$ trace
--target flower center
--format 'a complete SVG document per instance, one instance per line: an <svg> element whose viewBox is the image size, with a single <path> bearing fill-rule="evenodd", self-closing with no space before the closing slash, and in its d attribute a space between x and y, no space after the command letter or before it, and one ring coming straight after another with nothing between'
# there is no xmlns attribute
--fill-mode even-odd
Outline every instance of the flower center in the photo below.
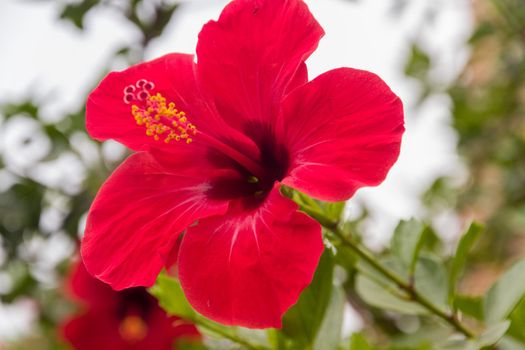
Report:
<svg viewBox="0 0 525 350"><path fill-rule="evenodd" d="M125 104L131 105L131 113L138 125L145 128L146 135L151 137L157 141L163 140L165 143L169 143L173 140L178 141L185 140L186 145L193 142L192 136L198 136L201 142L221 152L237 162L254 174L259 175L264 174L264 169L255 161L251 159L238 150L223 142L214 136L198 130L195 125L189 122L186 112L179 110L174 102L167 102L166 98L159 93L152 94L156 84L152 82L144 79L140 79L133 85L126 86L123 91L124 95L123 100Z"/></svg>
<svg viewBox="0 0 525 350"><path fill-rule="evenodd" d="M122 338L126 341L130 343L141 341L147 336L151 319L156 303L155 299L147 293L145 289L140 287L135 288L130 288L123 291L119 292L119 304L116 310L115 316L118 320L119 328L118 330Z"/></svg>
<svg viewBox="0 0 525 350"><path fill-rule="evenodd" d="M178 141L184 140L188 144L193 141L191 137L197 135L197 130L195 126L189 122L185 112L178 110L173 102L167 103L166 99L159 93L150 94L154 87L154 83L141 79L134 85L127 86L124 90L124 102L131 105L131 112L138 126L145 126L147 136L151 136L157 141L162 138L165 143L169 143L173 140Z"/></svg>
<svg viewBox="0 0 525 350"><path fill-rule="evenodd" d="M123 339L130 343L137 342L144 339L146 337L148 330L148 326L141 317L134 315L129 315L124 318L119 327L119 331Z"/></svg>

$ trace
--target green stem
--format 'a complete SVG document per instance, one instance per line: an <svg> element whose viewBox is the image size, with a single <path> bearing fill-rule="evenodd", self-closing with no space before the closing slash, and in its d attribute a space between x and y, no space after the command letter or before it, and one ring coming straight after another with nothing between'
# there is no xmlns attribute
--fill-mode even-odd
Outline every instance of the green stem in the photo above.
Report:
<svg viewBox="0 0 525 350"><path fill-rule="evenodd" d="M264 346L250 343L246 340L226 331L220 327L216 327L213 323L209 322L198 317L194 317L189 320L193 323L214 333L235 343L243 346L248 349L253 350L271 350Z"/></svg>
<svg viewBox="0 0 525 350"><path fill-rule="evenodd" d="M469 338L475 337L474 332L458 320L455 314L448 314L435 305L415 288L413 284L405 280L378 261L373 254L360 244L352 239L346 236L339 227L338 222L335 222L325 217L320 213L309 208L304 207L300 208L323 226L334 234L341 242L344 245L351 249L357 255L369 265L389 280L396 284L399 288L407 293L411 300L417 303L426 309L431 313L445 321L457 330Z"/></svg>

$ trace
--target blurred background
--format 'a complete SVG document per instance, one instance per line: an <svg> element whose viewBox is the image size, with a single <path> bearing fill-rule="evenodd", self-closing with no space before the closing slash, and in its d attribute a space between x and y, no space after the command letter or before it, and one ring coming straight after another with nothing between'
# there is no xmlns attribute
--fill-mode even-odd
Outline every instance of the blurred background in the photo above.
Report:
<svg viewBox="0 0 525 350"><path fill-rule="evenodd" d="M370 248L379 251L385 249L398 220L415 217L425 221L444 241L444 250L453 246L468 222L475 219L485 224L487 229L471 258L471 267L461 288L470 295L481 294L510 263L525 253L525 2L519 0L306 0L311 10L327 33L319 48L307 62L311 79L329 69L345 66L369 70L379 74L404 101L407 127L400 158L381 187L362 189L348 203L346 213ZM118 69L174 51L194 53L199 30L207 20L218 17L227 0L185 0L1 0L0 5L0 349L55 349L58 345L55 328L74 307L65 302L61 291L64 277L76 252L89 206L100 185L129 152L124 147L111 141L100 143L91 140L84 130L84 105L87 95L109 71ZM368 326L364 319L348 306L344 326L347 334Z"/></svg>

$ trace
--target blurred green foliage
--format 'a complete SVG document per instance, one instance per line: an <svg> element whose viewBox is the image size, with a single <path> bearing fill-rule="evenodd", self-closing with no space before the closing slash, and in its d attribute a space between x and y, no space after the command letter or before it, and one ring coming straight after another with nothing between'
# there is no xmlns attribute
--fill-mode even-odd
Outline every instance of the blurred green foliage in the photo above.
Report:
<svg viewBox="0 0 525 350"><path fill-rule="evenodd" d="M496 0L485 3L481 2L477 9L479 24L470 41L472 49L472 58L463 74L449 91L453 102L454 125L460 136L459 151L464 157L471 173L470 181L462 190L458 200L458 209L466 215L472 215L486 223L488 234L483 237L484 248L480 252L490 252L490 256L480 256L480 260L497 258L503 263L511 256L519 256L523 254L523 241L525 230L525 7L522 1L504 0Z"/></svg>
<svg viewBox="0 0 525 350"><path fill-rule="evenodd" d="M23 101L2 101L0 108L0 132L9 133L11 122L33 120L28 132L20 134L9 140L14 146L5 146L0 151L0 242L4 257L0 262L0 270L4 278L0 290L0 302L9 304L28 298L32 299L38 313L38 324L40 328L34 336L12 345L12 349L57 349L63 347L57 337L57 324L72 310L72 306L64 302L61 290L52 287L60 287L69 260L76 250L85 215L98 189L125 154L107 157L103 144L90 140L85 131L85 111L84 102L72 113L66 113L49 122L42 117L42 109L46 107L46 102L29 96ZM125 59L131 64L141 59L145 49L153 39L161 35L179 6L178 2L132 0L128 2L91 0L69 2L54 0L59 6L58 18L70 22L79 30L83 30L85 19L92 11L110 8L124 18L142 34L139 41L121 48L107 64L94 74L93 87L98 83L114 60ZM69 187L47 181L38 175L36 169L43 165L52 167L63 157L72 155L78 164L76 171L80 172L82 181L80 186ZM73 246L62 262L57 261L51 272L40 256L43 246L59 236ZM49 143L49 149L36 158L32 156L36 148L37 153ZM88 158L81 151L87 145L95 155ZM54 222L51 230L45 226L48 221ZM50 219L48 212L60 213ZM42 276L43 265L47 269ZM148 16L144 16L146 6ZM17 148L14 155L13 147Z"/></svg>
<svg viewBox="0 0 525 350"><path fill-rule="evenodd" d="M466 183L459 185L453 179L439 178L428 191L424 197L426 205L434 212L447 208L455 208L462 218L479 220L486 225L486 232L481 238L479 245L473 254L471 266L483 272L486 280L494 279L498 271L524 255L525 241L525 52L525 7L522 1L505 0L475 1L473 7L476 20L476 27L468 43L471 50L471 57L459 78L445 90L452 100L453 125L459 136L458 151L468 168L469 174ZM479 290L487 287L480 273L478 280ZM418 70L414 67L406 71ZM476 284L473 280L469 285Z"/></svg>

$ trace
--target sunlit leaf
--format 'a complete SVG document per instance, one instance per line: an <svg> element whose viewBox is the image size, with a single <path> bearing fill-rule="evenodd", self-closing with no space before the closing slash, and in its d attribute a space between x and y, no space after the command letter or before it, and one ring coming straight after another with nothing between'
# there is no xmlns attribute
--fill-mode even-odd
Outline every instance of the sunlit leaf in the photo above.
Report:
<svg viewBox="0 0 525 350"><path fill-rule="evenodd" d="M525 343L525 332L523 331L525 328L525 299L522 299L511 314L510 316L511 324L508 334L515 338L520 340Z"/></svg>
<svg viewBox="0 0 525 350"><path fill-rule="evenodd" d="M382 276L366 267L365 274L360 273L356 280L356 290L360 296L366 302L376 307L406 314L425 314L429 312L426 309L411 300L407 292L401 289L392 282ZM446 273L443 265L438 259L429 256L419 257L416 266L414 281L414 286L422 295L431 300L434 304L442 309L446 309L447 287L447 282ZM399 271L400 267L396 260L388 259L383 259L382 263L396 273L403 277Z"/></svg>
<svg viewBox="0 0 525 350"><path fill-rule="evenodd" d="M509 328L511 322L507 321L503 321L503 322L492 325L483 332L478 338L476 342L481 349L481 347L490 346L496 344L504 335Z"/></svg>
<svg viewBox="0 0 525 350"><path fill-rule="evenodd" d="M522 260L515 264L511 269L504 273L500 279L491 286L485 297L484 304L484 311L485 319L488 323L493 324L503 320L510 314L523 297L525 293L525 260Z"/></svg>
<svg viewBox="0 0 525 350"><path fill-rule="evenodd" d="M161 307L169 313L185 318L192 319L196 317L196 313L187 300L183 292L179 282L175 279L170 277L163 273L159 275L155 285L149 289L150 293L157 298Z"/></svg>
<svg viewBox="0 0 525 350"><path fill-rule="evenodd" d="M426 314L427 310L415 303L411 302L405 293L392 284L383 284L359 273L356 280L356 290L360 297L367 303L378 308L397 312L405 314Z"/></svg>

